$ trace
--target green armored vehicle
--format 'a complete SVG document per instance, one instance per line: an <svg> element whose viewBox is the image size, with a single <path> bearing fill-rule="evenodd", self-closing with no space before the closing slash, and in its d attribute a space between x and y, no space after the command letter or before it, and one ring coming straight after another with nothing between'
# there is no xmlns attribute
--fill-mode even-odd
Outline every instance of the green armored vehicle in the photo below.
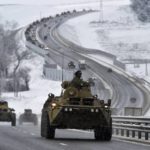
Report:
<svg viewBox="0 0 150 150"><path fill-rule="evenodd" d="M81 78L81 71L76 71L75 76L72 81L64 81L62 84L63 92L62 90L61 96L57 97L56 98L53 94L49 94L49 96L43 107L42 111L41 124L41 136L46 138L53 139L55 136L55 129L77 129L90 130L94 130L95 139L98 140L102 140L109 141L111 140L112 132L112 122L110 106L111 104L111 99L110 101L109 99L107 103L104 103L104 100L100 100L95 96L92 95L91 92L88 82L83 81Z"/></svg>
<svg viewBox="0 0 150 150"><path fill-rule="evenodd" d="M75 65L73 61L70 61L68 64L68 68L71 69L75 69Z"/></svg>
<svg viewBox="0 0 150 150"><path fill-rule="evenodd" d="M23 115L22 113L19 117L19 124L22 125L24 121L25 122L29 122L28 123L30 122L34 124L34 125L38 125L38 119L36 114L32 113L32 110L30 109L25 109Z"/></svg>
<svg viewBox="0 0 150 150"><path fill-rule="evenodd" d="M13 126L16 126L16 114L14 112L15 110L11 108L8 107L8 102L4 101L0 101L0 122L11 122L12 127Z"/></svg>

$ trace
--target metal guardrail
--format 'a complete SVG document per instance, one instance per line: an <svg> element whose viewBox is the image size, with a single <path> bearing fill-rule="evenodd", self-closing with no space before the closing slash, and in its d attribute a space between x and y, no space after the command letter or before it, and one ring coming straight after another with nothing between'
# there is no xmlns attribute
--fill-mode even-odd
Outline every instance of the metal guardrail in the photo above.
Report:
<svg viewBox="0 0 150 150"><path fill-rule="evenodd" d="M137 117L121 116L117 117L119 116L112 116L113 122L113 135L118 136L126 137L136 139L143 140L141 139L148 140L150 139L150 117Z"/></svg>
<svg viewBox="0 0 150 150"><path fill-rule="evenodd" d="M47 53L49 52L35 45L30 42L26 41L26 46L29 50L30 49L36 53L43 57L45 57L45 55L49 54Z"/></svg>
<svg viewBox="0 0 150 150"><path fill-rule="evenodd" d="M45 78L55 81L60 81L65 80L70 81L73 77L73 72L75 71L71 70L62 70L64 71L60 70L51 68L43 67L43 73L45 76ZM63 73L63 80L62 77L62 71Z"/></svg>
<svg viewBox="0 0 150 150"><path fill-rule="evenodd" d="M100 54L100 55L110 59L113 60L113 64L118 67L124 70L125 70L125 64L117 60L117 57L114 55L101 50L93 49L85 48L78 45L68 40L62 35L61 34L58 29L57 31L55 30L57 35L56 40L58 36L60 40L61 38L62 40L62 41L68 45L73 49L76 49L76 53L77 52L81 53L81 50L84 55L84 53L87 54L91 54L95 53L96 54Z"/></svg>

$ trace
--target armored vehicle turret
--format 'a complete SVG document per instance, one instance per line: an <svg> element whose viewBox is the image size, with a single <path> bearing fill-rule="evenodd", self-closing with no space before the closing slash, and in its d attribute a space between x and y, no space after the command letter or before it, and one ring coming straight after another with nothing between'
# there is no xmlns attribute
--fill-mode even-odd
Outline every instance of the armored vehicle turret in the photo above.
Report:
<svg viewBox="0 0 150 150"><path fill-rule="evenodd" d="M34 124L34 125L38 125L38 119L36 114L32 113L32 110L30 109L25 109L23 115L22 113L19 117L19 124L21 125L25 122L30 122Z"/></svg>
<svg viewBox="0 0 150 150"><path fill-rule="evenodd" d="M0 101L0 122L11 122L12 127L13 126L16 126L16 114L14 112L15 110L13 108L9 108L8 106L8 102L4 101Z"/></svg>
<svg viewBox="0 0 150 150"><path fill-rule="evenodd" d="M105 104L104 100L100 100L96 95L92 95L89 83L81 79L81 71L76 71L75 76L72 81L64 81L61 85L63 89L61 94L60 96L56 96L53 94L49 94L48 98L44 105L42 110L41 125L41 136L47 138L53 139L55 136L55 129L75 129L94 130L95 139L98 140L104 140L108 141L111 140L112 132L112 122L110 106L111 104L111 100L109 100Z"/></svg>

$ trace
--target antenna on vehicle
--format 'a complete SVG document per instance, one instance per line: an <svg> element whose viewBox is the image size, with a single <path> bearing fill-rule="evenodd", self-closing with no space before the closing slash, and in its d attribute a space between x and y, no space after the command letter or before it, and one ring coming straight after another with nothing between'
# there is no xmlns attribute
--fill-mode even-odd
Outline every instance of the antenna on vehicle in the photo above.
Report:
<svg viewBox="0 0 150 150"><path fill-rule="evenodd" d="M63 84L64 77L63 73L64 67L64 49L62 52L62 82ZM63 94L63 89L62 87L61 94L62 96Z"/></svg>
<svg viewBox="0 0 150 150"><path fill-rule="evenodd" d="M64 69L64 50L62 53L62 83L64 79L63 71Z"/></svg>

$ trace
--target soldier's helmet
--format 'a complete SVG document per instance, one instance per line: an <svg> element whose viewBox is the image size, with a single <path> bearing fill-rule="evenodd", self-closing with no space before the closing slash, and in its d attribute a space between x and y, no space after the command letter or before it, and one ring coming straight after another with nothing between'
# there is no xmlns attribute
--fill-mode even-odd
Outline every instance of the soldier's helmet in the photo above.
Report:
<svg viewBox="0 0 150 150"><path fill-rule="evenodd" d="M79 78L81 78L82 74L83 73L79 70L77 71L76 71L74 75Z"/></svg>

